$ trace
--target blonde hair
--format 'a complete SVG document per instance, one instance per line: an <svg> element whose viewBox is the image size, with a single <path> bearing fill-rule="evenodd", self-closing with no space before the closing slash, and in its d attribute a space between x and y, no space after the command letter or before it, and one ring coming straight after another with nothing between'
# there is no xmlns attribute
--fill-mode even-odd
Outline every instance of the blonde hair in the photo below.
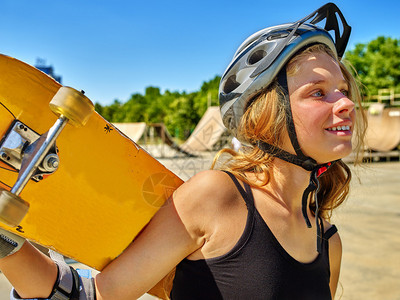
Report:
<svg viewBox="0 0 400 300"><path fill-rule="evenodd" d="M279 148L281 147L283 142L282 138L286 133L286 110L285 105L279 98L283 91L275 81L264 91L252 100L248 108L241 119L238 129L238 135L251 145L260 140ZM223 154L229 154L228 158L223 161L219 168L230 172L243 181L254 187L260 187L268 184L271 177L271 168L274 156L263 151L257 147L250 147L244 146L242 151L236 152L227 148L220 150L215 157L212 165L214 169L219 162ZM348 196L351 177L351 172L348 166L341 160L330 167L325 173L320 176L320 189L317 196L321 217L329 220L333 209L339 206ZM349 96L360 108L355 127L354 141L355 145L354 149L356 164L362 161L363 144L366 127L366 118L361 105L362 100L356 80L346 68L342 62L338 62L344 77L349 86ZM336 60L336 56L326 45L316 44L302 51L291 59L287 65L287 74L292 75L296 73L301 62L307 56L318 53L326 53ZM258 184L249 181L245 174L247 172L255 173L262 182ZM315 204L312 199L310 209L315 213Z"/></svg>

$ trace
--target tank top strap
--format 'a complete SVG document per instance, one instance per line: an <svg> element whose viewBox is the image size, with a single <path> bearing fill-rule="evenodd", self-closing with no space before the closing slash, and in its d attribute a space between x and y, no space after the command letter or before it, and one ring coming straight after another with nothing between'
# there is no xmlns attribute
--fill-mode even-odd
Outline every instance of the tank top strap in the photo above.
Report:
<svg viewBox="0 0 400 300"><path fill-rule="evenodd" d="M226 170L222 171L229 175L232 180L236 186L238 190L242 196L249 210L251 209L253 212L254 206L254 200L251 188L246 182L243 182L245 189L243 189L243 188L239 182L239 181L233 174L228 171L224 171Z"/></svg>
<svg viewBox="0 0 400 300"><path fill-rule="evenodd" d="M324 239L327 240L328 240L338 231L336 226L334 225L332 225L324 234Z"/></svg>

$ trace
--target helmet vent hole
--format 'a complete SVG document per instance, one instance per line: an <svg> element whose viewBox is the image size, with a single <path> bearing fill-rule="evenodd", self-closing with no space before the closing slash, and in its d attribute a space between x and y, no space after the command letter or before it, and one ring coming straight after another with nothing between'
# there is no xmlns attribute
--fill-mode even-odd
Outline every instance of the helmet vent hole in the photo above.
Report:
<svg viewBox="0 0 400 300"><path fill-rule="evenodd" d="M253 65L260 61L262 59L267 55L267 52L265 50L261 49L260 49L251 54L248 59L248 63L249 65Z"/></svg>
<svg viewBox="0 0 400 300"><path fill-rule="evenodd" d="M226 81L224 85L223 91L227 94L231 92L236 89L236 88L240 86L240 83L236 81L236 75L231 75Z"/></svg>

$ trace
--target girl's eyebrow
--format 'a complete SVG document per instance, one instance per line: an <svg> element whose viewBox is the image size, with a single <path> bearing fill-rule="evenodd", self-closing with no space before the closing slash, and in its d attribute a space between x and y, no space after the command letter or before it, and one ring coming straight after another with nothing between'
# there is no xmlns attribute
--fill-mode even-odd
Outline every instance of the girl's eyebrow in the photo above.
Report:
<svg viewBox="0 0 400 300"><path fill-rule="evenodd" d="M304 84L306 86L313 86L325 83L327 81L325 80L313 80L315 81L310 81ZM347 88L348 86L348 85L347 81L343 79L342 81L341 79L339 83L345 85Z"/></svg>

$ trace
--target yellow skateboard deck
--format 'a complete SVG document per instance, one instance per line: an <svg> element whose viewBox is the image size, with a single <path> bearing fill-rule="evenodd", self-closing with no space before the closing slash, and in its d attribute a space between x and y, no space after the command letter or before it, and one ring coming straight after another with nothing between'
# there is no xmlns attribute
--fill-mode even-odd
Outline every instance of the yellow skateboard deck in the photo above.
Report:
<svg viewBox="0 0 400 300"><path fill-rule="evenodd" d="M95 111L83 127L75 127L67 124L56 140L59 160L58 168L53 174L42 176L36 181L31 179L19 196L29 204L29 210L18 226L12 228L0 222L0 226L95 269L101 270L124 250L149 221L163 203L182 182L179 178L99 115ZM2 143L16 120L40 135L46 133L57 120L57 116L49 109L49 103L61 87L59 83L35 68L16 59L0 54L0 138ZM17 180L18 171L4 160L0 160L0 188L10 191Z"/></svg>

